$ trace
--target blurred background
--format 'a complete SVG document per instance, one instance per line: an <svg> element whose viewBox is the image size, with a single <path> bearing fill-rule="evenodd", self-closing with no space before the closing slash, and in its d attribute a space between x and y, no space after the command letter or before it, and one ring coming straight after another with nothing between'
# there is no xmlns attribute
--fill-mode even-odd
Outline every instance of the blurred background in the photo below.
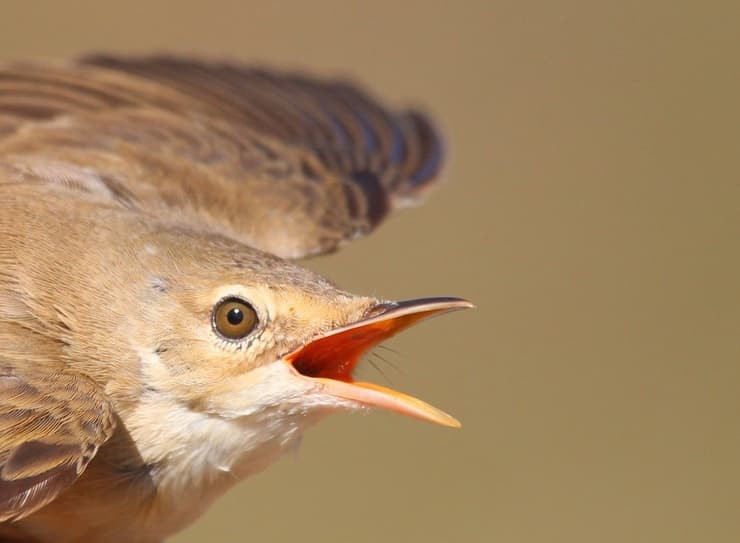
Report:
<svg viewBox="0 0 740 543"><path fill-rule="evenodd" d="M308 69L322 75L350 74L393 103L422 103L443 125L451 150L446 183L432 194L426 205L395 216L373 235L332 256L307 262L349 290L398 298L456 294L474 301L479 309L433 320L393 341L380 366L394 387L419 395L461 418L463 429L455 432L384 413L336 416L308 433L299 451L231 492L174 542L302 541L307 542L735 542L740 540L740 82L740 8L737 3L540 1L536 2L373 2L317 1L299 3L234 1L20 2L5 0L0 5L0 58L63 58L94 50L126 53L183 52ZM385 379L366 363L362 375L379 382Z"/></svg>

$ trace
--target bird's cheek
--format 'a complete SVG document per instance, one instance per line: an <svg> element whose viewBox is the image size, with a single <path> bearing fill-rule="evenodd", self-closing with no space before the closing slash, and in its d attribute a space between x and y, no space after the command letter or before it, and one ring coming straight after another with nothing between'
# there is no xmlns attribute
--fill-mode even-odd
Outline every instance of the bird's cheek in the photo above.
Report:
<svg viewBox="0 0 740 543"><path fill-rule="evenodd" d="M207 399L206 412L225 418L236 418L257 415L262 412L280 410L293 411L309 396L316 391L317 385L300 378L282 361L279 360L215 383Z"/></svg>

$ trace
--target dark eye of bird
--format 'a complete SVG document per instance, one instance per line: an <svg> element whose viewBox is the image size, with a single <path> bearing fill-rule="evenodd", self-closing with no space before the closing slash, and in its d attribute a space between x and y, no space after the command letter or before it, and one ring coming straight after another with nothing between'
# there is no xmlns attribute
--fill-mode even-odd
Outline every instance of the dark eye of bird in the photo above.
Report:
<svg viewBox="0 0 740 543"><path fill-rule="evenodd" d="M242 310L236 307L230 309L227 315L227 319L231 325L236 325L240 324L243 320L244 316Z"/></svg>
<svg viewBox="0 0 740 543"><path fill-rule="evenodd" d="M243 338L255 329L258 323L257 313L249 303L239 298L228 298L218 303L214 309L213 316L213 326L217 333L225 338L234 340Z"/></svg>

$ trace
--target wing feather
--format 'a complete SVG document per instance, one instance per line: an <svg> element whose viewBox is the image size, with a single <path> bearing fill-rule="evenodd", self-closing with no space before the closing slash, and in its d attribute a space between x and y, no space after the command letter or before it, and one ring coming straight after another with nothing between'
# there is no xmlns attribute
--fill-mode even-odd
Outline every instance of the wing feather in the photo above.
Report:
<svg viewBox="0 0 740 543"><path fill-rule="evenodd" d="M283 73L235 64L166 57L136 59L96 56L63 66L14 65L0 70L0 150L7 168L27 173L20 178L57 179L76 169L88 172L84 181L73 178L66 187L91 187L90 174L101 180L98 185L116 189L97 191L109 201L200 229L218 232L279 256L295 258L334 250L345 242L372 231L392 210L417 199L438 175L444 154L441 139L429 119L417 110L389 110L357 86L341 80L322 80L295 73Z"/></svg>
<svg viewBox="0 0 740 543"><path fill-rule="evenodd" d="M0 353L0 522L19 519L32 513L45 505L76 480L96 453L98 449L111 435L114 425L111 407L97 387L89 379L63 372L58 372L31 377L22 374L18 364L10 364Z"/></svg>

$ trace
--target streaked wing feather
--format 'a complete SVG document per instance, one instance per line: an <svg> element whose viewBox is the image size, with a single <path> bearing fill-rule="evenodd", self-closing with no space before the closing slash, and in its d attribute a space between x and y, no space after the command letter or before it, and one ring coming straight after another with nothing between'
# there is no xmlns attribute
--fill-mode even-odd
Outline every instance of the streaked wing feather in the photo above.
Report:
<svg viewBox="0 0 740 543"><path fill-rule="evenodd" d="M111 435L114 425L112 411L108 402L92 382L83 377L61 372L33 376L23 375L16 363L11 364L0 353L0 521L17 520L43 507L77 479L99 448Z"/></svg>
<svg viewBox="0 0 740 543"><path fill-rule="evenodd" d="M64 180L65 186L90 188L94 183L77 179L70 171L84 169L101 180L95 192L113 202L222 234L283 257L294 258L329 251L377 226L391 210L417 197L437 176L443 157L441 140L427 117L414 110L388 110L357 87L343 81L319 80L299 74L274 72L230 63L212 63L166 57L134 59L95 56L62 67L18 65L0 69L0 152L10 158L6 167L22 173L21 178Z"/></svg>

